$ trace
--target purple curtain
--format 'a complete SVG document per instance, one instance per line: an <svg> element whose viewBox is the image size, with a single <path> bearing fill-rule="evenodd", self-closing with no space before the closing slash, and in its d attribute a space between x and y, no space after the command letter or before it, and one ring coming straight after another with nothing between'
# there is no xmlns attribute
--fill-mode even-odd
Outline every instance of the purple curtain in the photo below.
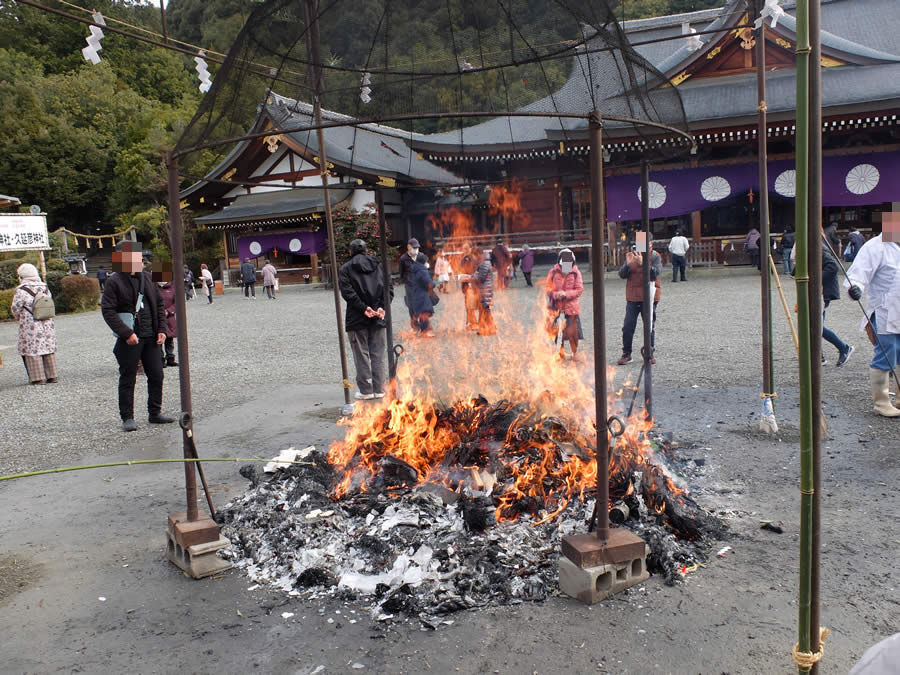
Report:
<svg viewBox="0 0 900 675"><path fill-rule="evenodd" d="M275 249L285 253L291 253L295 255L309 255L327 250L327 235L324 229L316 232L302 231L269 234L265 233L238 237L238 253L242 261L246 258L266 257Z"/></svg>
<svg viewBox="0 0 900 675"><path fill-rule="evenodd" d="M736 195L746 195L752 189L755 193L759 193L758 164L751 162L746 164L703 167L665 171L650 171L650 217L655 218L679 216L707 208ZM900 200L900 152L883 152L866 154L826 157L823 161L823 206L865 206ZM639 220L642 214L639 195L640 179L639 173L623 176L610 176L606 181L608 220ZM771 161L768 167L769 191L787 198L794 197L794 160Z"/></svg>

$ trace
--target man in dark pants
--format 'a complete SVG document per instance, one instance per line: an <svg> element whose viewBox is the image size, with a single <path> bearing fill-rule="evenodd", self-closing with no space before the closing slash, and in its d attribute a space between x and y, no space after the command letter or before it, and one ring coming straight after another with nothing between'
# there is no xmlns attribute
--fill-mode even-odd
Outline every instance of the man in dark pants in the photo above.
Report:
<svg viewBox="0 0 900 675"><path fill-rule="evenodd" d="M144 272L140 244L129 241L119 243L112 257L114 274L108 277L101 300L101 307L104 320L117 336L114 351L119 367L118 404L124 432L137 430L134 418L134 388L138 365L142 362L148 385L148 421L152 424L172 423L174 419L161 414L163 378L162 353L160 347L165 341L165 312L157 288L149 272Z"/></svg>
<svg viewBox="0 0 900 675"><path fill-rule="evenodd" d="M356 239L350 242L351 259L340 268L338 276L340 293L346 302L345 327L355 363L357 390L355 397L358 401L384 397L384 365L386 350L386 332L384 298L384 280L382 268L377 258L367 253L365 241ZM393 298L393 287L389 297Z"/></svg>
<svg viewBox="0 0 900 675"><path fill-rule="evenodd" d="M245 298L252 297L255 301L256 268L248 257L241 266L241 271L244 295Z"/></svg>
<svg viewBox="0 0 900 675"><path fill-rule="evenodd" d="M412 237L408 242L406 252L399 257L399 274L401 282L404 283L405 291L405 298L410 318L410 324L414 328L414 320L412 306L412 266L415 261L426 265L428 259L424 253L420 252L418 239Z"/></svg>
<svg viewBox="0 0 900 675"><path fill-rule="evenodd" d="M619 271L619 276L626 280L626 311L623 329L623 353L616 365L626 365L632 361L632 345L638 317L642 315L643 302L647 295L647 289L643 289L643 257L641 253L629 251L626 255L626 260ZM649 274L650 278L650 285L653 290L653 300L651 334L651 351L655 350L655 336L656 310L660 295L660 278L662 271L662 263L660 255L653 251L652 239L649 246L651 257ZM655 359L651 353L651 362L655 364Z"/></svg>

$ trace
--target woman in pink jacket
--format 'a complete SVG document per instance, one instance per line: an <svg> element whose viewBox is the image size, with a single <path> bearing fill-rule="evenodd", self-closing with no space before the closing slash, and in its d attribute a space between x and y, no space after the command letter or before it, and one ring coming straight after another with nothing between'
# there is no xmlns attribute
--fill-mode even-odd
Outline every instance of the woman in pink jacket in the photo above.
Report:
<svg viewBox="0 0 900 675"><path fill-rule="evenodd" d="M561 341L559 355L561 359L565 359L565 340L570 341L572 360L576 360L578 341L584 338L580 320L580 297L583 292L583 281L581 273L575 264L575 257L572 251L567 248L560 252L558 262L550 271L545 282L545 287L548 298L548 313L547 328L550 335L557 339L557 322L562 314L565 318L565 324L563 341Z"/></svg>

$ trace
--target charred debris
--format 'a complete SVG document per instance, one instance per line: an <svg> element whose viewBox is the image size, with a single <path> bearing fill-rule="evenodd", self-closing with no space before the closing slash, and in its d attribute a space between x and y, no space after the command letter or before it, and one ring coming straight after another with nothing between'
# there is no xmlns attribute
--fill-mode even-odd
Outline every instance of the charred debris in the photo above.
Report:
<svg viewBox="0 0 900 675"><path fill-rule="evenodd" d="M539 600L558 593L557 568L561 537L588 529L595 503L593 487L573 486L570 475L557 469L572 461L590 463L591 437L574 421L529 412L527 406L475 399L463 407L434 408L435 422L463 430L459 441L427 474L392 454L383 442L376 464L369 451L368 466L332 466L326 454L311 447L296 456L303 464L266 466L270 473L241 470L252 483L245 494L218 512L224 534L233 542L226 554L256 582L270 584L293 596L354 600L371 608L373 618L382 622L417 617L425 627L437 628L450 612ZM651 432L620 439L611 452L611 521L643 537L649 546L648 569L671 585L680 579L683 570L706 560L712 542L726 535L725 524L699 507L687 491L683 474L703 473L702 462L681 460L671 440ZM541 484L521 492L523 471ZM352 474L351 488L337 496L336 486Z"/></svg>

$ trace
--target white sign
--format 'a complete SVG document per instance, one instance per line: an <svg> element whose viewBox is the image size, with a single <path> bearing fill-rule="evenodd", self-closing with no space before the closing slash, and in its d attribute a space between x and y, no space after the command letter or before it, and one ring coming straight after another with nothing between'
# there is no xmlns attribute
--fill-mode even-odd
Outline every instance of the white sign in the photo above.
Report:
<svg viewBox="0 0 900 675"><path fill-rule="evenodd" d="M50 248L45 215L13 214L0 214L0 251L24 250L28 249L37 250L46 250Z"/></svg>

